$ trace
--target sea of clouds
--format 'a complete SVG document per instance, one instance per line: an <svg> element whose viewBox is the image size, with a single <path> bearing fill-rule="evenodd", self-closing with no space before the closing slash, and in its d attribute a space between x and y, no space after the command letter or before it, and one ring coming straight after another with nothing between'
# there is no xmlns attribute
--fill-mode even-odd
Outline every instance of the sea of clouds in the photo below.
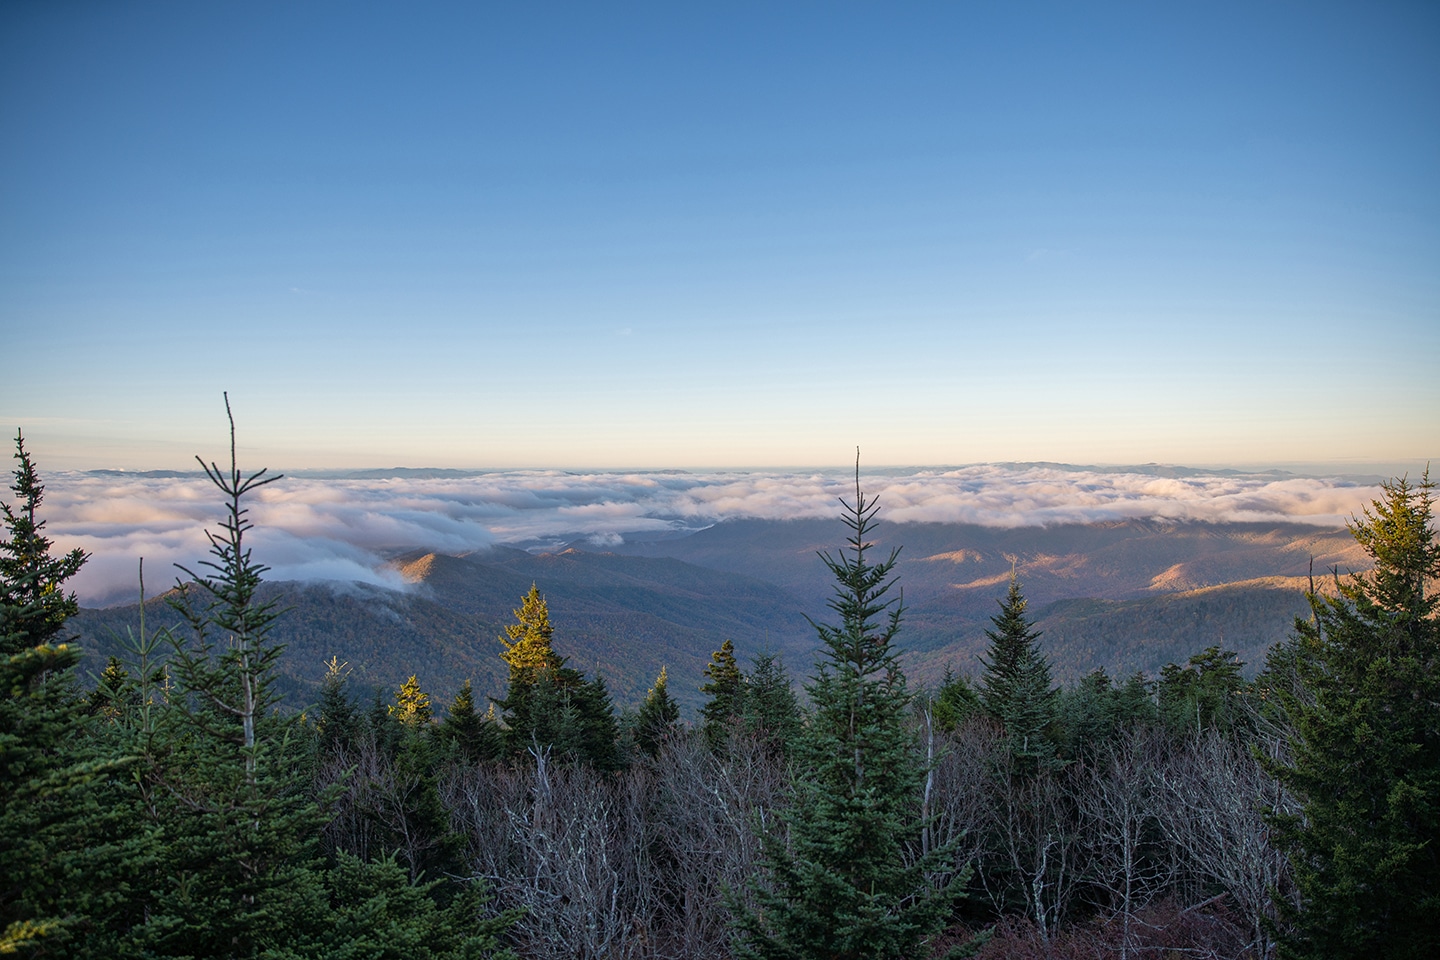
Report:
<svg viewBox="0 0 1440 960"><path fill-rule="evenodd" d="M384 565L385 558L414 548L462 554L502 543L539 548L585 539L596 545L680 535L729 519L794 519L838 516L840 497L854 497L854 478L837 473L733 472L689 473L517 471L441 476L289 477L262 487L248 501L255 558L271 567L268 579L352 581L404 588L397 574ZM1205 522L1296 521L1338 527L1380 494L1378 487L1352 480L1269 474L1207 474L1195 471L1076 468L1052 465L981 465L954 469L863 474L865 495L879 498L886 522L945 522L1007 527L1146 518ZM172 584L177 562L193 568L207 553L206 527L216 529L224 514L223 498L204 476L144 476L109 473L49 474L42 514L58 549L83 548L92 558L71 584L86 604L114 602L135 596L137 561L144 556L149 593Z"/></svg>

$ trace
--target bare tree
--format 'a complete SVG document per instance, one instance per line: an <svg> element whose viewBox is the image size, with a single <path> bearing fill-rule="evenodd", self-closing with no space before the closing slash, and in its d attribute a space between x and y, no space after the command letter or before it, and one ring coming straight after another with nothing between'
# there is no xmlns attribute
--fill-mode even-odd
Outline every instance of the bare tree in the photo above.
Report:
<svg viewBox="0 0 1440 960"><path fill-rule="evenodd" d="M709 751L700 737L672 738L655 765L656 802L654 831L663 857L664 925L664 956L685 957L726 956L730 934L728 897L743 896L748 882L757 870L761 851L756 825L768 830L775 827L773 812L783 795L787 778L782 758L763 738L736 732L719 755Z"/></svg>
<svg viewBox="0 0 1440 960"><path fill-rule="evenodd" d="M533 748L527 763L467 780L450 779L446 791L452 805L452 817L469 829L474 872L492 882L498 909L521 907L526 913L513 930L527 956L567 959L646 957L656 889L650 862L646 804L653 789L643 768L633 767L625 774L600 773L582 765L563 765L553 762L548 747ZM488 780L500 788L494 796L484 797L479 788Z"/></svg>
<svg viewBox="0 0 1440 960"><path fill-rule="evenodd" d="M1027 776L1015 768L1013 753L998 740L991 761L989 820L986 826L986 846L976 866L981 882L997 911L1003 914L1012 902L1018 901L1045 941L1055 934L1082 879L1085 864L1083 837L1073 797L1076 791L1073 771L1066 767L1056 771L1045 767Z"/></svg>
<svg viewBox="0 0 1440 960"><path fill-rule="evenodd" d="M1264 769L1251 747L1211 731L1188 741L1155 771L1162 808L1161 825L1168 840L1183 852L1192 870L1223 888L1246 918L1252 940L1248 947L1259 957L1271 957L1276 946L1266 927L1276 917L1271 891L1287 892L1293 887L1287 858L1272 844L1268 818L1272 813L1296 810L1294 800Z"/></svg>
<svg viewBox="0 0 1440 960"><path fill-rule="evenodd" d="M1076 799L1087 843L1088 873L1092 882L1110 897L1106 905L1118 916L1121 926L1118 949L1122 960L1127 960L1136 951L1138 914L1170 891L1176 870L1168 851L1156 849L1159 836L1159 800L1154 770L1163 762L1166 746L1161 732L1138 728L1099 750L1092 764L1078 769Z"/></svg>
<svg viewBox="0 0 1440 960"><path fill-rule="evenodd" d="M929 833L933 845L937 847L951 846L954 850L953 865L956 870L977 861L984 847L986 830L992 819L990 804L992 758L998 748L1001 732L997 726L982 718L976 718L960 727L954 734L936 733L931 782L933 792L928 801L933 821Z"/></svg>

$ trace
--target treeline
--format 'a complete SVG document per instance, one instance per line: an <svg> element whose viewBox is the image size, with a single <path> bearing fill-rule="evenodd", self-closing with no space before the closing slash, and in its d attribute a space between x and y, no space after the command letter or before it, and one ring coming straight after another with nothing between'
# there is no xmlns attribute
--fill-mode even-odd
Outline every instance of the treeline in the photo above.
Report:
<svg viewBox="0 0 1440 960"><path fill-rule="evenodd" d="M532 585L504 636L505 696L478 704L467 681L449 704L432 704L417 676L389 694L357 695L334 660L316 706L302 714L279 714L271 688L278 649L267 637L277 611L256 598L262 572L246 550L243 497L271 477L210 468L228 506L211 562L177 597L185 629L129 636L129 662L112 661L91 692L74 680L75 650L57 642L76 606L60 587L85 557L52 558L35 513L43 491L22 445L1 553L4 674L0 688L0 949L36 956L519 957L1251 957L1432 956L1440 910L1440 638L1432 588L1439 569L1428 478L1417 487L1397 480L1353 528L1378 568L1311 595L1312 614L1248 682L1234 653L1213 646L1149 679L1093 673L1067 688L1054 684L1016 579L994 615L981 677L948 676L934 691L908 689L894 645L904 612L888 592L895 554L876 564L867 555L875 508L856 486L846 550L826 560L835 579L834 624L817 624L823 649L802 703L779 659L763 655L743 666L728 641L710 658L699 722L682 724L663 670L638 710L616 712L603 677L584 675L559 655L543 594Z"/></svg>

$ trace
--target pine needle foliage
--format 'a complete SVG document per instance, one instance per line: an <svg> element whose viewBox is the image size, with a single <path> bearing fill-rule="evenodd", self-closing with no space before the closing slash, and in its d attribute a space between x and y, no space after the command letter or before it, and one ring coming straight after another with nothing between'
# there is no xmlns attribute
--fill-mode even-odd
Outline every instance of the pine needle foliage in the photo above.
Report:
<svg viewBox="0 0 1440 960"><path fill-rule="evenodd" d="M17 430L15 459L19 461L11 488L17 499L15 504L0 501L5 533L0 538L0 655L18 653L55 639L67 619L78 612L78 602L73 592L67 595L63 590L64 582L74 576L88 559L88 555L78 548L61 557L52 557L49 552L53 544L44 534L45 521L37 518L37 511L43 501L44 487L24 444L23 432Z"/></svg>
<svg viewBox="0 0 1440 960"><path fill-rule="evenodd" d="M199 573L182 567L191 580L180 583L172 604L185 620L187 638L175 637L168 667L173 685L166 698L149 776L160 789L153 814L167 851L145 924L134 932L135 940L156 955L251 956L289 944L315 911L315 837L326 816L295 774L302 761L300 718L277 715L273 685L282 648L269 634L279 613L273 603L259 600L258 593L266 567L255 561L244 536L251 528L244 499L278 478L263 470L247 476L236 465L234 420L226 397L231 459L228 468L200 461L208 478L224 497L225 513L218 532L206 531L212 548Z"/></svg>
<svg viewBox="0 0 1440 960"><path fill-rule="evenodd" d="M699 690L710 698L701 709L702 729L706 744L713 750L719 750L724 744L736 720L741 716L743 697L743 678L735 655L733 641L726 639L720 649L712 654L712 660L704 670L706 681Z"/></svg>
<svg viewBox="0 0 1440 960"><path fill-rule="evenodd" d="M1058 691L1052 686L1049 662L1036 646L1040 635L1026 613L1027 604L1017 577L1012 570L1006 598L1000 602L1000 612L991 618L994 629L985 632L991 642L987 656L981 658L985 671L982 677L979 698L986 712L1003 726L1010 750L1020 772L1031 773L1055 760L1055 751L1048 732L1056 718Z"/></svg>
<svg viewBox="0 0 1440 960"><path fill-rule="evenodd" d="M1427 472L1417 486L1403 478L1383 484L1383 495L1349 525L1353 536L1374 560L1374 571L1335 578L1333 596L1310 591L1313 619L1297 621L1294 666L1299 688L1278 685L1275 691L1293 727L1293 762L1271 767L1302 802L1302 815L1278 818L1281 845L1290 852L1301 896L1299 910L1281 901L1281 913L1294 927L1282 943L1282 955L1297 958L1381 957L1418 958L1440 955L1440 693L1440 594L1433 589L1440 567L1433 517L1434 485Z"/></svg>
<svg viewBox="0 0 1440 960"><path fill-rule="evenodd" d="M652 758L657 756L663 743L678 731L679 706L668 693L667 670L663 666L654 685L649 691L638 712L635 731L636 744Z"/></svg>
<svg viewBox="0 0 1440 960"><path fill-rule="evenodd" d="M510 668L505 698L491 700L501 711L506 751L514 757L549 747L558 758L582 762L603 770L616 769L620 762L616 746L618 729L609 692L601 675L587 681L583 673L569 666L552 648L554 629L550 623L547 602L534 583L514 612L516 623L505 626L506 636L499 638L504 649L501 655Z"/></svg>
<svg viewBox="0 0 1440 960"><path fill-rule="evenodd" d="M812 685L807 686L815 711L792 753L797 769L788 807L781 816L786 831L762 834L767 877L752 888L752 906L737 906L735 956L756 960L815 958L870 960L921 956L927 939L939 929L953 899L950 884L935 879L950 850L921 855L921 793L926 770L908 721L909 696L893 642L901 626L901 599L887 598L898 549L877 564L870 561L872 527L878 504L866 499L860 488L857 457L855 502L841 501L850 535L840 555L820 554L837 583L830 607L839 618L839 625L814 624L825 649Z"/></svg>

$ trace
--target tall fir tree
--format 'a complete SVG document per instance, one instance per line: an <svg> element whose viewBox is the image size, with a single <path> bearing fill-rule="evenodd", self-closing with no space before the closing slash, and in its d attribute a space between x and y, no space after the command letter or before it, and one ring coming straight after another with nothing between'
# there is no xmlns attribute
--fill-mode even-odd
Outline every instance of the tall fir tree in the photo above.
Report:
<svg viewBox="0 0 1440 960"><path fill-rule="evenodd" d="M640 748L652 757L657 756L662 744L678 730L679 707L667 691L667 670L663 666L661 671L640 707L636 720L635 741Z"/></svg>
<svg viewBox="0 0 1440 960"><path fill-rule="evenodd" d="M470 763L498 758L502 750L501 733L491 717L481 715L476 711L471 680L467 678L450 704L440 728L441 738L457 756Z"/></svg>
<svg viewBox="0 0 1440 960"><path fill-rule="evenodd" d="M48 956L86 955L131 901L131 875L149 852L145 836L126 836L128 824L115 801L113 784L129 778L136 758L103 729L112 726L117 706L130 698L129 680L113 659L100 679L100 692L114 686L114 697L80 695L74 676L81 652L71 644L58 642L67 618L79 610L73 594L63 594L63 584L87 559L79 550L54 559L37 512L44 490L21 436L17 434L15 483L11 488L20 498L16 505L2 504L7 538L0 541L0 954Z"/></svg>
<svg viewBox="0 0 1440 960"><path fill-rule="evenodd" d="M513 612L516 622L505 627L506 636L498 638L504 649L501 656L509 668L505 698L494 700L505 727L505 742L510 753L520 753L531 747L534 742L545 740L545 728L550 721L544 704L536 704L536 689L563 667L564 660L554 652L552 646L554 629L550 622L547 602L534 583Z"/></svg>
<svg viewBox="0 0 1440 960"><path fill-rule="evenodd" d="M396 694L395 702L390 709L398 721L403 725L424 728L428 727L433 718L429 696L421 689L416 675L412 674L402 685Z"/></svg>
<svg viewBox="0 0 1440 960"><path fill-rule="evenodd" d="M322 681L321 694L317 709L316 728L318 743L322 750L333 751L338 748L354 746L361 728L362 720L356 705L347 690L346 675L348 664L341 663L336 656L326 663L326 674Z"/></svg>
<svg viewBox="0 0 1440 960"><path fill-rule="evenodd" d="M838 626L814 624L824 649L810 693L815 712L794 748L797 772L789 804L781 815L788 833L769 832L762 837L767 879L752 887L753 908L738 908L736 955L743 958L830 958L834 960L878 960L921 956L926 939L940 928L952 900L949 885L934 880L946 850L918 857L922 829L921 792L926 770L908 721L909 694L892 644L901 624L901 603L887 597L898 549L878 564L867 557L877 504L867 501L860 489L857 459L855 502L844 504L849 546L836 557L821 555L836 581L836 596L828 605L841 618Z"/></svg>
<svg viewBox="0 0 1440 960"><path fill-rule="evenodd" d="M174 684L159 715L159 732L149 775L160 788L152 816L165 846L162 876L156 877L145 921L133 932L134 941L149 955L235 957L286 951L311 928L320 892L318 875L311 870L319 851L315 840L326 815L304 787L299 716L283 717L274 711L276 668L282 648L270 635L278 610L258 595L266 568L254 560L245 535L251 528L245 498L280 477L241 473L236 460L234 420L226 397L230 427L230 465L226 468L200 460L210 481L224 496L226 514L218 533L207 531L212 550L200 573L181 568L191 579L180 584L172 603L183 618L189 638L175 640L168 667Z"/></svg>
<svg viewBox="0 0 1440 960"><path fill-rule="evenodd" d="M701 709L702 731L707 745L714 751L722 747L743 711L743 678L735 656L733 641L726 639L718 651L713 652L711 661L705 668L704 675L707 679L699 690L709 698Z"/></svg>
<svg viewBox="0 0 1440 960"><path fill-rule="evenodd" d="M1244 665L1235 652L1213 645L1191 656L1184 667L1170 662L1163 667L1157 689L1159 718L1178 734L1197 734L1209 728L1229 735L1245 728L1251 715L1246 702L1247 685L1241 672Z"/></svg>
<svg viewBox="0 0 1440 960"><path fill-rule="evenodd" d="M1058 691L1052 686L1049 663L1037 646L1039 635L1026 615L1026 601L1013 570L1006 598L1000 602L1001 612L991 618L994 629L985 631L991 646L982 661L985 670L980 683L980 702L988 714L1003 726L1009 748L1021 773L1031 772L1055 760L1055 750L1048 733L1056 718Z"/></svg>
<svg viewBox="0 0 1440 960"><path fill-rule="evenodd" d="M43 534L46 522L36 516L44 496L44 487L24 444L23 432L17 431L15 459L19 461L11 488L17 499L16 504L0 501L5 531L0 540L0 655L17 653L56 639L66 620L79 611L75 593L65 594L64 583L76 574L87 560L87 555L78 548L60 557L50 556L52 541Z"/></svg>
<svg viewBox="0 0 1440 960"><path fill-rule="evenodd" d="M796 739L801 728L801 709L792 685L791 677L777 654L766 652L756 656L749 671L743 678L742 708L743 728L746 735L760 741L777 754L786 754Z"/></svg>
<svg viewBox="0 0 1440 960"><path fill-rule="evenodd" d="M591 680L586 681L583 674L569 668L562 668L555 673L562 679L558 686L563 696L574 703L574 714L578 727L573 737L578 746L572 753L573 758L602 771L614 771L622 765L618 747L619 728L612 699L603 676L598 674Z"/></svg>
<svg viewBox="0 0 1440 960"><path fill-rule="evenodd" d="M512 755L521 755L532 749L550 749L560 758L587 763L601 770L615 769L620 762L617 747L618 727L609 693L602 676L587 681L583 673L566 665L565 659L552 650L554 629L549 620L548 605L534 583L515 611L516 623L506 626L502 657L510 667L506 696L492 701L502 712L505 748Z"/></svg>
<svg viewBox="0 0 1440 960"><path fill-rule="evenodd" d="M1293 727L1292 763L1272 767L1303 805L1300 816L1279 818L1282 845L1289 851L1301 897L1298 911L1281 902L1282 914L1294 925L1282 942L1282 954L1295 958L1425 958L1440 955L1440 693L1440 595L1430 591L1440 573L1440 545L1435 542L1432 483L1427 472L1418 486L1400 479L1383 484L1383 496L1350 523L1351 533L1375 563L1372 571L1333 579L1334 595L1309 592L1313 618L1297 621L1293 668L1298 684L1279 683L1272 688Z"/></svg>
<svg viewBox="0 0 1440 960"><path fill-rule="evenodd" d="M103 779L122 772L131 759L106 756L94 749L86 730L94 724L87 700L76 693L72 677L81 652L69 644L41 644L16 654L0 655L0 954L67 956L100 923L117 898L105 887L115 881L120 847L106 832Z"/></svg>

